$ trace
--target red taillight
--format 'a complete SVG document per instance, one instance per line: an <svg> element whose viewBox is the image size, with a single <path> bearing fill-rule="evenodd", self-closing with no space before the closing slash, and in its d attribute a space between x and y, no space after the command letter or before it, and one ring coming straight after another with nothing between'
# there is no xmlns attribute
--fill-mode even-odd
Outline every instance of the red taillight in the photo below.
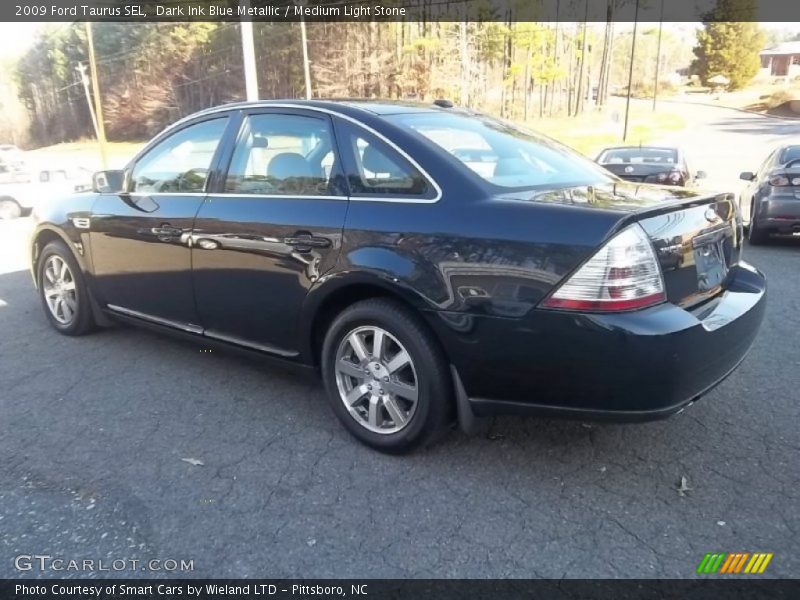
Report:
<svg viewBox="0 0 800 600"><path fill-rule="evenodd" d="M595 312L617 312L645 308L662 302L666 299L661 271L653 247L640 225L634 224L623 230L608 242L549 297L543 301L542 306L549 308Z"/></svg>
<svg viewBox="0 0 800 600"><path fill-rule="evenodd" d="M669 175L669 182L677 184L682 182L682 176L680 172L676 171L672 171Z"/></svg>
<svg viewBox="0 0 800 600"><path fill-rule="evenodd" d="M773 175L767 180L771 186L778 187L789 186L790 182L787 176L783 175Z"/></svg>

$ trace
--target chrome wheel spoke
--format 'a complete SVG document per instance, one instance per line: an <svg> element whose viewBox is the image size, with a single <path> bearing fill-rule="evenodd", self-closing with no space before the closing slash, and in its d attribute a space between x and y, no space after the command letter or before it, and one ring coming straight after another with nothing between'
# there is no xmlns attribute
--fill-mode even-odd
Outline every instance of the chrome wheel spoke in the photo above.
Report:
<svg viewBox="0 0 800 600"><path fill-rule="evenodd" d="M416 403L418 395L416 386L401 382L389 380L391 381L384 383L384 388L391 393Z"/></svg>
<svg viewBox="0 0 800 600"><path fill-rule="evenodd" d="M390 374L393 374L397 371L410 363L410 357L406 351L402 350L393 357L386 365L386 367Z"/></svg>
<svg viewBox="0 0 800 600"><path fill-rule="evenodd" d="M65 303L71 310L73 313L77 308L77 303L75 298L73 294L68 294L63 297Z"/></svg>
<svg viewBox="0 0 800 600"><path fill-rule="evenodd" d="M354 405L365 396L368 390L365 384L363 384L356 387L351 390L351 391L347 393L345 400L349 408Z"/></svg>
<svg viewBox="0 0 800 600"><path fill-rule="evenodd" d="M62 260L60 263L59 278L63 281L66 279L69 273L68 268L66 262Z"/></svg>
<svg viewBox="0 0 800 600"><path fill-rule="evenodd" d="M73 309L70 307L69 303L66 299L62 297L61 301L62 313L64 317L67 321L71 320L74 313Z"/></svg>
<svg viewBox="0 0 800 600"><path fill-rule="evenodd" d="M65 282L62 286L63 291L74 291L75 289L75 285L74 281L69 281Z"/></svg>
<svg viewBox="0 0 800 600"><path fill-rule="evenodd" d="M365 374L362 368L358 364L353 363L346 359L340 359L337 363L337 370L341 373L362 380L365 378Z"/></svg>
<svg viewBox="0 0 800 600"><path fill-rule="evenodd" d="M383 398L383 404L392 420L396 426L401 427L405 425L407 421L407 419L404 413L397 403L395 399L387 396Z"/></svg>
<svg viewBox="0 0 800 600"><path fill-rule="evenodd" d="M377 428L378 426L378 399L376 396L372 396L369 401L368 422L372 427Z"/></svg>
<svg viewBox="0 0 800 600"><path fill-rule="evenodd" d="M372 356L379 361L382 360L384 348L385 340L385 332L381 329L375 329L373 336Z"/></svg>
<svg viewBox="0 0 800 600"><path fill-rule="evenodd" d="M54 288L50 287L51 288L45 287L44 289L44 293L47 298L51 298L59 295L59 291Z"/></svg>
<svg viewBox="0 0 800 600"><path fill-rule="evenodd" d="M362 340L357 332L354 332L348 337L348 341L359 361L364 361L367 357L367 352Z"/></svg>

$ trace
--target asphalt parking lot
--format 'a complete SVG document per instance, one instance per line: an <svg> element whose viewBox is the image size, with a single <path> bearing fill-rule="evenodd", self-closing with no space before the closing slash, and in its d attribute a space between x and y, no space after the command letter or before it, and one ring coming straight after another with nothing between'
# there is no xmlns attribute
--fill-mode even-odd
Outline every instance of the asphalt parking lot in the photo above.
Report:
<svg viewBox="0 0 800 600"><path fill-rule="evenodd" d="M49 555L66 559L193 561L193 577L689 577L708 551L774 551L769 575L787 577L800 574L798 490L800 357L796 333L800 327L799 240L786 240L764 248L745 248L746 257L769 275L770 293L766 323L748 358L734 375L688 411L666 421L634 425L604 425L554 420L499 418L486 434L471 438L455 432L431 448L406 457L388 457L359 446L335 421L318 384L237 357L203 352L196 346L124 326L82 338L62 338L47 325L27 272L6 262L0 285L0 578L39 573L16 571L13 559L20 555ZM2 241L23 239L19 223L0 223ZM103 576L109 573L50 572L50 576ZM125 576L148 576L139 568Z"/></svg>

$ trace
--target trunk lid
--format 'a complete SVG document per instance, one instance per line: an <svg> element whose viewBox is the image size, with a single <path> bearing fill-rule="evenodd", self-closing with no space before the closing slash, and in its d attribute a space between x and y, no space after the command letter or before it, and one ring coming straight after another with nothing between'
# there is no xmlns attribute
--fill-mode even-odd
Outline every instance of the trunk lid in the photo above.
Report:
<svg viewBox="0 0 800 600"><path fill-rule="evenodd" d="M617 229L637 221L648 235L653 245L662 270L667 298L673 304L688 307L712 297L724 290L728 282L730 269L740 261L742 242L742 231L733 194L704 193L690 189L616 182L611 184L550 190L534 193L530 200L583 206L588 209L623 213Z"/></svg>

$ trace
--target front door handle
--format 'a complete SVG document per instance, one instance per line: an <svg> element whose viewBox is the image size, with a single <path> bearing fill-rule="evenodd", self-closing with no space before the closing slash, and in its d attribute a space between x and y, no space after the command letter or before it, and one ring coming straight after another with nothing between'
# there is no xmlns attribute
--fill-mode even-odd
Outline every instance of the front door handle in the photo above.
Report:
<svg viewBox="0 0 800 600"><path fill-rule="evenodd" d="M312 248L326 248L331 246L331 239L324 237L311 235L309 232L297 232L295 236L284 238L284 243L295 248L299 252L310 252Z"/></svg>

